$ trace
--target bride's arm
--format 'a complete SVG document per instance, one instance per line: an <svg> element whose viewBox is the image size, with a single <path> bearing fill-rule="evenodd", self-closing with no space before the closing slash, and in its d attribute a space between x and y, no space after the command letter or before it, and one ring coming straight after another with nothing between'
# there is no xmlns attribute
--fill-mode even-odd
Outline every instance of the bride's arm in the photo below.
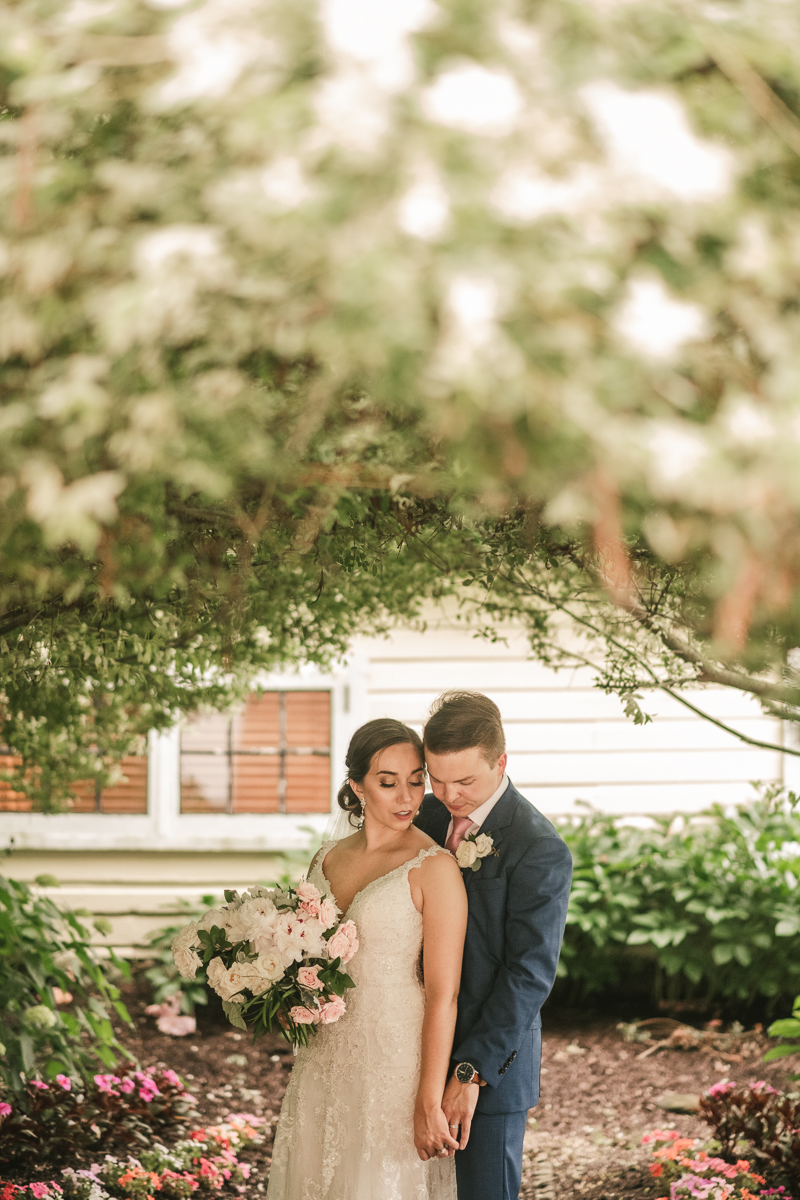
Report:
<svg viewBox="0 0 800 1200"><path fill-rule="evenodd" d="M443 1146L452 1154L458 1146L458 1139L449 1128L441 1104L446 1083L455 1026L463 949L467 920L467 898L461 873L454 859L449 854L438 854L425 859L420 870L420 890L422 894L424 980L426 998L421 1047L421 1072L414 1119L415 1145L420 1158L424 1161L435 1156Z"/></svg>

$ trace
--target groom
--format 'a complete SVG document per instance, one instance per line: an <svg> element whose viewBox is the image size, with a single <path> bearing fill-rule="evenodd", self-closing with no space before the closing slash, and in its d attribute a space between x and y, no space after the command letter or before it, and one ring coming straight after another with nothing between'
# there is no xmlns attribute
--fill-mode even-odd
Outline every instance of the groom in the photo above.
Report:
<svg viewBox="0 0 800 1200"><path fill-rule="evenodd" d="M528 1110L538 1102L541 1049L541 1007L553 986L565 921L572 869L570 852L550 822L518 792L506 775L505 737L498 707L483 694L451 690L437 699L424 731L425 756L433 795L426 795L415 824L455 854L462 865L475 861L462 870L470 904L450 1077L442 1105L455 1137L460 1126L459 1150L455 1155L459 1200L517 1200L521 1180L523 1141Z"/></svg>

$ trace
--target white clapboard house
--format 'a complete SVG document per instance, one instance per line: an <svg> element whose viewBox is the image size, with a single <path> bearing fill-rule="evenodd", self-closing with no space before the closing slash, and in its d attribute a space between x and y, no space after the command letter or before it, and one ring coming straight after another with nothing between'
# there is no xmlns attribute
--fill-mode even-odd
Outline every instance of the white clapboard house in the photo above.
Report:
<svg viewBox="0 0 800 1200"><path fill-rule="evenodd" d="M60 880L59 898L112 920L108 943L142 954L147 932L173 921L177 901L270 879L275 873L275 852L307 847L310 829L323 832L344 773L344 753L352 731L369 718L393 715L420 729L433 698L446 688L482 689L499 704L507 731L510 776L523 794L548 815L569 814L580 800L620 817L697 812L712 803L745 803L753 794L752 781L800 783L799 759L747 745L658 692L647 697L644 708L655 715L653 723L638 728L624 715L620 701L597 690L587 669L553 671L533 660L523 635L513 632L495 645L477 637L461 623L435 613L424 632L399 627L389 638L358 638L347 663L328 674L309 668L265 678L240 710L191 720L168 734L150 736L147 756L125 761L125 782L109 790L80 789L72 812L56 815L35 814L6 787L0 794L0 846L9 851L1 872L28 881L45 872ZM758 740L780 744L785 732L778 720L766 717L753 699L732 689L692 691L691 699L717 718Z"/></svg>

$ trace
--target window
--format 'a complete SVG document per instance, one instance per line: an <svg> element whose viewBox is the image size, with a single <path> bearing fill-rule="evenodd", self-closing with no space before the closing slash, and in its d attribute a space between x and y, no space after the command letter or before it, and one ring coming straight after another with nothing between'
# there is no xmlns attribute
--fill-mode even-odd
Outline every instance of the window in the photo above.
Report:
<svg viewBox="0 0 800 1200"><path fill-rule="evenodd" d="M331 697L330 690L283 690L251 694L243 708L232 714L212 714L189 720L181 733L180 771L181 785L180 813L300 813L329 812L330 800Z"/></svg>
<svg viewBox="0 0 800 1200"><path fill-rule="evenodd" d="M76 783L73 788L74 801L70 811L75 813L146 814L148 809L147 784L148 769L146 756L130 756L120 762L125 779L113 787L99 789L90 781ZM12 789L10 783L0 780L0 811L30 812L33 808L30 799ZM11 770L19 760L7 754L0 756L0 770Z"/></svg>

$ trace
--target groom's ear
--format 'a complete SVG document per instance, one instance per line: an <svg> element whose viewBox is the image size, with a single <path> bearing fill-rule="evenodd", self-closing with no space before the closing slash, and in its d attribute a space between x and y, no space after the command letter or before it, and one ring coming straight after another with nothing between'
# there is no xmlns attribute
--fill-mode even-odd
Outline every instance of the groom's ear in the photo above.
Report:
<svg viewBox="0 0 800 1200"><path fill-rule="evenodd" d="M497 765L499 772L501 776L505 774L506 770L508 754L504 752L497 760Z"/></svg>

